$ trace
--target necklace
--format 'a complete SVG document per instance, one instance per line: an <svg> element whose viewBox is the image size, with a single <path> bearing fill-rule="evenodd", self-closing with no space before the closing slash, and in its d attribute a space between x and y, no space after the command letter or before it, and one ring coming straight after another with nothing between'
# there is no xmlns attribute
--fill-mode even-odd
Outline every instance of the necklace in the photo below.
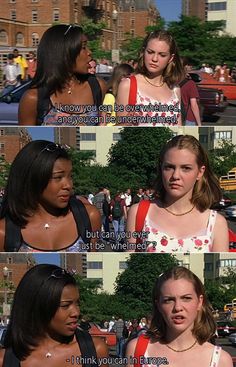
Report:
<svg viewBox="0 0 236 367"><path fill-rule="evenodd" d="M167 344L166 345L168 348L175 352L183 352L187 351L191 349L196 345L197 341L196 339L193 344L189 347L181 350L174 349L174 348Z"/></svg>
<svg viewBox="0 0 236 367"><path fill-rule="evenodd" d="M44 227L46 230L50 228L50 225L47 223L45 223Z"/></svg>
<svg viewBox="0 0 236 367"><path fill-rule="evenodd" d="M173 212L169 209L165 207L163 207L164 209L165 210L169 213L175 216L182 216L192 212L195 207L195 204L191 209L183 213L178 214L180 213L175 213Z"/></svg>
<svg viewBox="0 0 236 367"><path fill-rule="evenodd" d="M150 80L145 77L147 76L144 76L144 79L151 85L155 87L162 87L164 85L164 81L162 80L161 84L157 85L151 82L150 81Z"/></svg>

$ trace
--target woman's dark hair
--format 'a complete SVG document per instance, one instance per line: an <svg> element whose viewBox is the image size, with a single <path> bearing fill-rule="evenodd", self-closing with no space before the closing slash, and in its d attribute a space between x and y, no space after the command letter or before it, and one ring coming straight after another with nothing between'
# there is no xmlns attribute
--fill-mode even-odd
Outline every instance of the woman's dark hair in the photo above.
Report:
<svg viewBox="0 0 236 367"><path fill-rule="evenodd" d="M191 203L196 206L199 211L202 212L211 207L216 202L220 201L222 194L220 187L219 182L217 178L212 171L209 162L208 156L204 149L196 138L190 135L178 135L173 138L165 144L160 154L159 162L158 167L156 187L156 191L161 200L164 201L165 199L165 190L162 179L162 167L164 160L166 152L172 148L183 149L187 149L194 154L195 154L198 167L205 166L205 170L203 176L198 180L196 182L193 189L193 194L191 199Z"/></svg>
<svg viewBox="0 0 236 367"><path fill-rule="evenodd" d="M28 270L21 280L15 292L9 324L4 342L4 348L12 348L14 353L19 360L24 360L37 345L41 337L43 337L51 320L54 316L60 304L61 296L64 287L68 285L76 286L76 282L73 276L63 269L55 265L43 264L39 264Z"/></svg>
<svg viewBox="0 0 236 367"><path fill-rule="evenodd" d="M142 45L138 61L138 65L134 72L137 74L139 73L148 76L148 71L144 62L144 54L149 42L154 39L157 39L161 41L165 41L169 45L170 49L170 55L174 54L174 58L167 66L163 73L163 79L166 84L171 88L177 84L182 80L184 76L184 72L182 64L177 45L171 33L165 30L157 30L148 34L145 38Z"/></svg>
<svg viewBox="0 0 236 367"><path fill-rule="evenodd" d="M77 26L58 24L60 25L55 25L46 30L40 41L37 52L37 68L36 73L32 81L32 87L44 87L47 91L46 95L49 96L57 91L61 91L65 86L67 81L71 79L72 75L74 75L74 68L76 63L76 59L82 48L82 41L83 31L81 27Z"/></svg>
<svg viewBox="0 0 236 367"><path fill-rule="evenodd" d="M198 313L197 318L195 319L193 328L192 332L200 345L211 339L210 338L214 335L216 330L216 326L212 312L211 307L206 297L206 296L203 284L197 276L187 268L179 266L177 266L162 274L156 281L153 290L153 312L151 324L148 335L155 340L159 339L166 342L166 337L167 327L164 319L159 309L159 304L161 296L162 287L165 282L170 279L177 280L181 279L185 279L193 284L194 289L198 298L202 295L203 299L201 309Z"/></svg>
<svg viewBox="0 0 236 367"><path fill-rule="evenodd" d="M22 227L27 224L27 218L31 213L37 209L41 194L47 186L52 174L54 164L56 160L60 158L70 160L68 153L64 148L57 144L44 140L36 140L27 144L16 156L11 166L2 204L2 208L0 217L2 218L8 215L14 223Z"/></svg>

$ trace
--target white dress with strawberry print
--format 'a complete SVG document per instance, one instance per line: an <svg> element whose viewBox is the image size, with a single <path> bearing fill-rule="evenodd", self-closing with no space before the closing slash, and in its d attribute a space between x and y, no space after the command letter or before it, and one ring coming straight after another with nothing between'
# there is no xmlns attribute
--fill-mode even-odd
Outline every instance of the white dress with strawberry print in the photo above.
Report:
<svg viewBox="0 0 236 367"><path fill-rule="evenodd" d="M217 214L217 212L213 210L210 210L209 218L207 228L203 230L203 234L195 235L185 238L176 238L163 232L157 228L156 224L152 223L148 216L146 218L144 224L143 231L145 232L146 236L144 243L147 247L146 248L146 252L171 253L169 252L179 253L195 253L204 253L212 251L213 240L213 236L212 236Z"/></svg>

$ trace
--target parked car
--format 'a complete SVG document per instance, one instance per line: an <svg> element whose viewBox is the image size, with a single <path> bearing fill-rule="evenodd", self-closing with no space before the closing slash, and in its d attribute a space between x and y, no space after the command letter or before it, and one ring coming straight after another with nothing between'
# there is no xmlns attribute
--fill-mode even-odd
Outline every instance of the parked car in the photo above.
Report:
<svg viewBox="0 0 236 367"><path fill-rule="evenodd" d="M219 89L223 91L225 97L230 100L236 100L236 83L230 82L229 83L221 82L217 81L211 74L204 72L200 70L192 70L192 71L188 73L190 74L191 78L199 85L206 88L214 88Z"/></svg>
<svg viewBox="0 0 236 367"><path fill-rule="evenodd" d="M18 108L20 99L24 93L29 87L31 83L30 81L29 81L17 87L12 91L0 96L0 125L6 124L10 124L13 125L18 124Z"/></svg>
<svg viewBox="0 0 236 367"><path fill-rule="evenodd" d="M236 205L232 205L232 206L227 207L225 210L226 215L230 218L236 218Z"/></svg>
<svg viewBox="0 0 236 367"><path fill-rule="evenodd" d="M232 333L232 335L231 333L228 339L233 345L236 345L236 333Z"/></svg>
<svg viewBox="0 0 236 367"><path fill-rule="evenodd" d="M212 206L212 208L217 210L218 208L219 210L222 209L227 208L229 206L233 204L233 203L230 197L224 194L223 193L221 200L217 203Z"/></svg>
<svg viewBox="0 0 236 367"><path fill-rule="evenodd" d="M105 329L101 328L98 324L90 322L91 329L90 327L89 332L92 336L98 336L102 338L109 347L117 345L116 344L116 335L114 332L110 332Z"/></svg>
<svg viewBox="0 0 236 367"><path fill-rule="evenodd" d="M3 345L5 336L7 328L6 326L0 326L0 346L2 349Z"/></svg>
<svg viewBox="0 0 236 367"><path fill-rule="evenodd" d="M230 228L229 231L229 251L232 252L236 252L236 233L234 233Z"/></svg>
<svg viewBox="0 0 236 367"><path fill-rule="evenodd" d="M236 333L236 325L231 321L217 321L217 332L219 337L223 337L228 336L233 333Z"/></svg>

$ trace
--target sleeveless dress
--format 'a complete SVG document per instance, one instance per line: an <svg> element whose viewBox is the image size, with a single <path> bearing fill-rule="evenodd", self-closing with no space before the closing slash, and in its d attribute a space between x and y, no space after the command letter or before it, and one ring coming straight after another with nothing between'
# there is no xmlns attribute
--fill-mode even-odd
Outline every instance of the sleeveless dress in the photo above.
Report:
<svg viewBox="0 0 236 367"><path fill-rule="evenodd" d="M99 124L100 120L97 107L95 105L91 106L91 111L86 113L86 115L81 113L70 114L63 111L62 111L55 106L51 104L51 107L47 114L44 116L42 126L85 126L83 125L90 126L95 126ZM76 106L74 108L78 107L79 108L80 107Z"/></svg>
<svg viewBox="0 0 236 367"><path fill-rule="evenodd" d="M80 237L76 239L75 242L70 245L58 250L53 250L55 252L86 252L87 250L85 244L84 246L84 242L81 237ZM52 250L43 249L37 249L23 241L21 246L19 250L19 252L52 252Z"/></svg>
<svg viewBox="0 0 236 367"><path fill-rule="evenodd" d="M188 237L184 238L176 238L160 230L150 219L148 215L146 216L144 224L143 231L146 234L145 239L143 242L146 246L146 251L149 252L168 253L172 252L177 253L206 253L212 251L213 239L213 231L216 219L217 212L211 209L210 212L207 227L202 230L202 233Z"/></svg>
<svg viewBox="0 0 236 367"><path fill-rule="evenodd" d="M219 346L214 346L212 355L211 360L209 367L217 367L219 363L220 356L221 350L222 348ZM157 362L158 362L158 357L154 358L153 357L153 362L155 363L147 364L146 363L141 365L143 367L157 367L157 365L159 365ZM146 351L144 355L144 360L150 358L150 361L151 359L150 355L149 357ZM164 362L163 365L160 360L159 361L160 365L162 365L164 366Z"/></svg>

